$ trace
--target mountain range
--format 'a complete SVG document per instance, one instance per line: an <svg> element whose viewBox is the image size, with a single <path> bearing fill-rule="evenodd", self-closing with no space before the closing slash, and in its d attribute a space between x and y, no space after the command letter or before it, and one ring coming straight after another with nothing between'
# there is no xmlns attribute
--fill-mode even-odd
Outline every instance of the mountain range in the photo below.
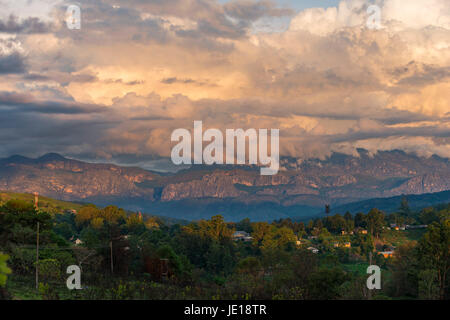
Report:
<svg viewBox="0 0 450 320"><path fill-rule="evenodd" d="M330 204L334 212L337 208L357 210L369 206L368 199L390 198L405 195L420 195L440 192L439 201L450 202L449 193L441 193L450 189L450 159L436 156L426 158L396 150L392 151L379 151L375 155L359 148L357 156L334 153L329 158L303 160L287 157L280 159L281 171L275 176L260 176L259 168L244 166L196 166L170 174L154 172L135 167L127 167L110 164L89 163L64 157L53 153L34 159L16 155L0 160L0 190L27 193L37 192L42 195L62 200L94 203L98 205L115 204L126 209L190 220L205 218L221 213L227 220L239 220L246 217L256 220L270 220L289 217L295 218L322 214L325 204ZM436 204L432 200L417 201L422 206Z"/></svg>

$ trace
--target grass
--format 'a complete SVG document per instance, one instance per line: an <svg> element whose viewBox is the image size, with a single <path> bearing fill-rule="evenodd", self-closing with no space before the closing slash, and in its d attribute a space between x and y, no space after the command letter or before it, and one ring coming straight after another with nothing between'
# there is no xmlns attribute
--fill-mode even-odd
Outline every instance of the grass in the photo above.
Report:
<svg viewBox="0 0 450 320"><path fill-rule="evenodd" d="M356 263L350 263L342 264L343 269L348 272L355 273L356 273L359 275L366 275L367 273L367 267L370 265L367 263L363 262L360 262Z"/></svg>
<svg viewBox="0 0 450 320"><path fill-rule="evenodd" d="M383 240L388 243L391 243L392 245L397 247L411 241L418 241L423 235L426 231L426 229L418 229L414 230L407 230L403 231L399 230L400 231L392 230L385 230L382 235Z"/></svg>
<svg viewBox="0 0 450 320"><path fill-rule="evenodd" d="M31 276L29 277L20 276L12 275L8 277L6 288L9 294L11 294L13 300L42 300L41 296L36 289L34 285L35 284L34 280Z"/></svg>
<svg viewBox="0 0 450 320"><path fill-rule="evenodd" d="M34 276L12 275L8 277L6 288L9 294L11 294L13 300L43 300L42 294L36 289L35 284L35 280ZM64 279L59 282L51 282L50 287L55 291L57 295L60 300L69 300L75 298L76 291L71 291L67 289Z"/></svg>
<svg viewBox="0 0 450 320"><path fill-rule="evenodd" d="M81 204L63 201L57 200L42 196L39 196L39 208L50 213L55 214L64 212L66 210L78 210L84 206ZM34 194L19 193L7 192L0 191L0 205L2 205L8 201L14 199L20 200L32 203L34 203Z"/></svg>

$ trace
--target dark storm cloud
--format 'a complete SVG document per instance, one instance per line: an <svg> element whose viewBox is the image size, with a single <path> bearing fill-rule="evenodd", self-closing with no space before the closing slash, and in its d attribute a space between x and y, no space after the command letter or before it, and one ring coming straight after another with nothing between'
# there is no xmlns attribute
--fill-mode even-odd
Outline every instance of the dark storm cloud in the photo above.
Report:
<svg viewBox="0 0 450 320"><path fill-rule="evenodd" d="M206 99L197 102L197 105L203 107L198 111L201 116L216 116L220 114L226 115L231 112L242 113L250 115L289 118L293 115L322 119L341 120L352 120L369 119L377 121L383 124L389 125L413 123L423 121L439 121L441 118L395 108L386 109L382 109L372 106L364 106L355 110L355 105L343 106L340 100L334 105L313 104L298 102L287 102L281 103L277 102L271 103L260 100L255 100L239 99L224 101L218 100Z"/></svg>
<svg viewBox="0 0 450 320"><path fill-rule="evenodd" d="M330 136L328 136L329 141L334 143L358 141L362 140L373 139L384 139L394 137L413 137L450 138L450 129L446 128L439 128L428 126L422 127L416 127L394 128L384 128L376 130L365 130L357 131L351 130L349 133Z"/></svg>
<svg viewBox="0 0 450 320"><path fill-rule="evenodd" d="M25 59L21 54L17 53L12 53L12 54L1 56L0 54L0 74L17 74L24 73L26 70L26 66Z"/></svg>
<svg viewBox="0 0 450 320"><path fill-rule="evenodd" d="M450 67L446 66L435 66L427 64L422 64L413 61L403 67L397 68L391 72L392 74L400 78L396 85L409 87L414 86L414 87L421 86L431 85L437 83L448 80L450 77Z"/></svg>
<svg viewBox="0 0 450 320"><path fill-rule="evenodd" d="M105 44L115 42L132 40L136 42L149 43L147 42L166 43L171 40L168 31L163 28L164 20L158 17L149 17L144 19L141 15L142 11L128 4L122 7L113 7L112 3L108 3L98 0L84 0L79 1L82 12L82 28L75 33L71 30L64 27L57 31L56 35L73 39L78 42L96 42L100 41ZM65 13L65 10L71 2L67 1L67 4L61 5L59 13L62 20Z"/></svg>
<svg viewBox="0 0 450 320"><path fill-rule="evenodd" d="M292 10L278 8L273 1L236 1L224 5L212 0L173 0L167 1L151 0L147 1L137 0L124 1L118 0L107 3L99 0L80 0L83 14L83 28L78 32L79 39L92 40L102 36L102 41L128 39L138 42L146 42L153 41L163 44L175 41L179 38L187 40L196 39L196 41L185 44L191 46L205 46L213 50L215 46L205 40L217 42L218 38L233 39L238 39L246 36L252 23L257 19L268 16L282 16L294 14ZM174 24L164 16L171 16L196 22L196 26L192 28L181 27ZM72 37L71 33L63 28L58 34ZM216 45L219 51L222 46Z"/></svg>
<svg viewBox="0 0 450 320"><path fill-rule="evenodd" d="M50 25L43 22L38 18L34 17L30 17L26 19L19 21L18 17L11 14L7 20L0 20L0 32L7 33L33 34L50 32Z"/></svg>
<svg viewBox="0 0 450 320"><path fill-rule="evenodd" d="M78 150L74 153L89 149L93 154L97 148L102 145L102 140L108 135L107 131L118 126L122 122L121 117L115 114L104 114L104 107L77 103L69 101L47 101L43 102L37 101L30 95L4 92L0 92L0 156L7 156L14 154L23 154L33 156L38 156L50 152L59 152L65 154L69 154L71 150Z"/></svg>
<svg viewBox="0 0 450 320"><path fill-rule="evenodd" d="M14 92L0 92L0 110L11 110L13 107L13 112L28 113L55 114L85 114L100 113L108 110L105 107L96 105L75 103L70 101L35 101L30 95L13 93Z"/></svg>
<svg viewBox="0 0 450 320"><path fill-rule="evenodd" d="M44 75L33 73L28 73L22 78L26 80L37 81L47 81L51 79L50 77Z"/></svg>
<svg viewBox="0 0 450 320"><path fill-rule="evenodd" d="M174 84L178 83L183 84L190 84L203 85L207 84L205 82L199 81L192 79L179 79L176 77L169 77L171 78L166 78L162 80L161 79L161 83L168 84Z"/></svg>
<svg viewBox="0 0 450 320"><path fill-rule="evenodd" d="M205 126L220 128L280 128L282 138L289 137L279 147L291 156L303 156L313 149L326 153L338 144L357 144L364 140L386 140L406 137L412 148L435 150L448 155L448 115L442 118L448 96L437 90L421 100L421 87L447 82L450 73L445 60L429 66L421 62L408 64L415 48L414 39L408 38L409 51L398 33L393 31L394 37L386 37L384 32L367 32L360 28L347 28L326 34L341 22L327 16L317 19L320 10L298 21L299 30L291 29L287 32L259 32L259 18L289 16L290 10L280 9L274 2L246 0L236 1L192 0L79 0L82 13L82 30L68 30L64 23L50 35L36 36L29 33L44 33L46 27L38 20L9 18L0 24L4 32L19 35L0 51L0 74L22 74L3 77L3 87L0 91L0 154L57 152L93 159L115 159L129 163L150 161L154 155L167 156L171 130L177 128L192 128L193 120L204 120ZM65 1L56 14L58 21L63 22L66 7L73 1ZM377 148L385 148L385 142L370 141ZM80 103L75 101L94 101L108 105ZM427 52L434 49L426 47L417 52ZM343 18L349 13L341 12Z"/></svg>
<svg viewBox="0 0 450 320"><path fill-rule="evenodd" d="M139 116L137 117L131 117L130 120L135 121L153 121L162 120L166 120L170 121L175 119L170 117L156 116Z"/></svg>

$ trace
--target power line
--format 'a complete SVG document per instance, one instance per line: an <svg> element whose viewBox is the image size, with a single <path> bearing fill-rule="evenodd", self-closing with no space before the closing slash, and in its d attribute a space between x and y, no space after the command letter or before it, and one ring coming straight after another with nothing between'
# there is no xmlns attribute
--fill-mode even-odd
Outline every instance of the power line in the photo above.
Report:
<svg viewBox="0 0 450 320"><path fill-rule="evenodd" d="M85 250L94 249L98 249L111 248L108 246L103 246L85 247L52 247L46 246L48 247L43 246L39 246L40 250L50 249L55 250L78 250L87 249ZM22 245L20 246L14 246L14 248L31 249L33 249L37 247L33 245Z"/></svg>

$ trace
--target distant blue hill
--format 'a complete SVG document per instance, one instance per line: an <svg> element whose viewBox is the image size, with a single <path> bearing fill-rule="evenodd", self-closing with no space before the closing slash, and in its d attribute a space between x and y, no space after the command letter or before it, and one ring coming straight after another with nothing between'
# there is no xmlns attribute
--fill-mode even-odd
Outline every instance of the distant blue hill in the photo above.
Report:
<svg viewBox="0 0 450 320"><path fill-rule="evenodd" d="M399 209L402 198L406 197L409 205L412 210L420 210L426 207L432 206L440 204L450 203L450 190L441 192L416 195L405 195L386 198L377 198L360 201L338 206L331 209L330 215L339 213L343 214L348 211L353 214L360 212L365 213L369 212L372 208L376 208L385 212L390 213L397 211Z"/></svg>

